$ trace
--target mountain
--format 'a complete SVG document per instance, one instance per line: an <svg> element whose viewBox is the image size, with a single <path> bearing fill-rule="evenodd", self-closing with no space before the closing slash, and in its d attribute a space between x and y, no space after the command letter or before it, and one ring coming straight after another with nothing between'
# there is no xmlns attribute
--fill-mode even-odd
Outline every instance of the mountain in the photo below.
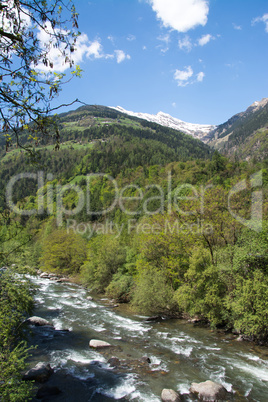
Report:
<svg viewBox="0 0 268 402"><path fill-rule="evenodd" d="M156 123L160 125L174 129L190 135L201 140L209 134L212 130L216 129L216 125L206 125L190 123L185 122L179 119L173 117L168 114L161 112L161 111L155 115L146 113L138 113L126 110L119 106L115 107L110 107L122 113L152 122Z"/></svg>
<svg viewBox="0 0 268 402"><path fill-rule="evenodd" d="M191 136L170 128L125 114L104 106L87 105L58 116L58 121L60 133L60 146L58 151L54 150L53 139L48 142L43 141L36 144L36 139L30 139L27 132L20 138L22 145L31 145L36 151L37 163L30 168L35 172L41 170L58 178L67 181L73 177L82 176L92 173L106 173L114 177L120 174L127 175L130 170L138 168L146 169L150 166L158 166L159 169L173 162L184 162L196 160L210 160L213 152L209 146ZM12 176L29 171L28 155L14 145L6 153L4 141L0 146L1 151L0 166L0 183L8 183ZM22 180L15 190L15 199L20 200L22 193L26 196L33 190L29 183L27 192ZM3 186L0 190L0 206L4 199Z"/></svg>
<svg viewBox="0 0 268 402"><path fill-rule="evenodd" d="M217 126L187 123L162 112L155 115L128 111L121 107L109 107L97 105L87 105L58 116L60 129L61 142L66 145L69 141L77 146L94 142L98 140L106 142L112 141L116 142L123 141L126 149L126 142L136 142L135 147L137 147L137 139L151 145L151 149L159 149L154 156L152 153L148 161L145 156L137 160L152 164L162 164L177 160L187 160L197 158L207 158L211 154L211 150L215 149L227 156L235 156L242 160L247 160L253 158L260 160L267 158L268 150L268 97L258 102L255 102L243 112L234 115L226 122ZM4 152L5 137L0 138L0 149L2 156ZM20 138L22 144L28 143L28 134L25 130L24 137ZM48 144L43 142L32 146L43 146ZM143 153L141 148L138 153Z"/></svg>
<svg viewBox="0 0 268 402"><path fill-rule="evenodd" d="M60 128L61 137L63 141L70 140L74 140L82 142L86 142L100 140L108 142L112 139L118 141L119 139L124 142L134 142L138 140L148 143L151 142L152 148L158 147L157 155L162 147L163 155L159 155L159 162L157 160L156 156L153 157L154 163L162 163L161 161L165 151L174 156L172 161L179 160L188 160L194 158L208 158L211 154L211 149L205 144L192 136L185 133L155 122L149 121L140 117L130 115L116 109L103 106L95 106L90 105L83 106L75 110L59 116Z"/></svg>
<svg viewBox="0 0 268 402"><path fill-rule="evenodd" d="M209 134L202 139L215 149L224 154L231 156L235 154L244 159L249 159L253 157L260 159L267 157L268 153L268 98L264 98L260 101L256 101L243 112L237 114L232 117L226 122L220 125L210 132Z"/></svg>
<svg viewBox="0 0 268 402"><path fill-rule="evenodd" d="M211 147L226 155L231 156L235 155L241 159L246 160L253 158L261 160L267 157L268 153L268 98L264 98L260 101L256 101L244 111L234 115L226 122L217 126L209 125L203 125L188 123L182 121L162 112L160 112L155 115L144 113L137 113L126 110L119 106L112 108L121 113L151 122L154 122L163 126L169 127L185 133L197 138Z"/></svg>

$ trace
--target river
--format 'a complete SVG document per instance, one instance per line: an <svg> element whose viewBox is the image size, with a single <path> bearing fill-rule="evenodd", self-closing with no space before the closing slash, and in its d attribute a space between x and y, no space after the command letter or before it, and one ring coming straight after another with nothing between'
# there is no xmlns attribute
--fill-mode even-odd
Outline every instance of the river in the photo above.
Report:
<svg viewBox="0 0 268 402"><path fill-rule="evenodd" d="M182 320L173 319L156 322L145 322L145 317L131 313L127 306L121 305L115 308L105 299L87 300L88 292L79 285L58 283L54 281L37 277L30 277L31 281L39 287L35 297L35 315L45 318L53 324L57 331L44 327L33 327L30 341L38 347L32 352L31 366L40 361L48 362L54 368L55 372L49 381L49 385L56 385L64 392L48 400L53 401L76 402L92 401L101 402L117 400L127 401L148 402L160 401L162 388L171 388L183 394L186 401L191 400L188 394L191 383L205 381L209 379L220 383L233 395L231 400L268 402L268 348L237 341L233 335L225 335L195 326ZM98 339L109 342L114 347L98 351L89 348L89 339ZM107 361L112 357L116 357L120 360L115 360L116 367ZM142 360L144 356L150 358L150 363Z"/></svg>

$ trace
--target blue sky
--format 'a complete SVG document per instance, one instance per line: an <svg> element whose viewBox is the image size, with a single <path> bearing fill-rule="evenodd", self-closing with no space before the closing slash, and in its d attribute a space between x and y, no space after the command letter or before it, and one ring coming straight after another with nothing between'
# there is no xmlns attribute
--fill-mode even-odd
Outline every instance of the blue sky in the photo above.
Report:
<svg viewBox="0 0 268 402"><path fill-rule="evenodd" d="M162 111L187 122L206 124L219 124L224 122L234 114L244 110L253 102L268 96L268 0L90 0L74 1L79 15L79 29L82 33L77 45L77 50L74 56L75 61L83 70L82 78L77 78L65 86L56 103L71 102L75 97L88 104L99 104L109 106L119 106L137 112L155 113Z"/></svg>

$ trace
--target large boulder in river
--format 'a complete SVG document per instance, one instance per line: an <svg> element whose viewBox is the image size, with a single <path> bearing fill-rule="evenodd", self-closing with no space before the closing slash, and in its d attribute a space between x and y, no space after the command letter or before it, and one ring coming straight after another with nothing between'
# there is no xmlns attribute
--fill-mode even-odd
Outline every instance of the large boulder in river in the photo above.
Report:
<svg viewBox="0 0 268 402"><path fill-rule="evenodd" d="M111 347L112 345L107 342L99 340L92 339L91 341L90 339L89 345L90 347L95 348L100 348Z"/></svg>
<svg viewBox="0 0 268 402"><path fill-rule="evenodd" d="M48 321L40 317L36 316L33 316L29 318L26 321L26 323L37 326L48 326L53 327Z"/></svg>
<svg viewBox="0 0 268 402"><path fill-rule="evenodd" d="M23 380L28 381L35 381L43 383L44 382L48 380L49 378L53 373L54 372L50 365L50 364L40 362L34 367L26 372L23 377Z"/></svg>
<svg viewBox="0 0 268 402"><path fill-rule="evenodd" d="M181 400L180 395L175 391L171 389L163 389L161 394L161 398L162 402L180 402Z"/></svg>
<svg viewBox="0 0 268 402"><path fill-rule="evenodd" d="M209 380L201 383L192 383L191 385L190 392L197 395L199 400L206 401L219 401L226 400L228 395L228 393L226 389L220 384L219 384Z"/></svg>

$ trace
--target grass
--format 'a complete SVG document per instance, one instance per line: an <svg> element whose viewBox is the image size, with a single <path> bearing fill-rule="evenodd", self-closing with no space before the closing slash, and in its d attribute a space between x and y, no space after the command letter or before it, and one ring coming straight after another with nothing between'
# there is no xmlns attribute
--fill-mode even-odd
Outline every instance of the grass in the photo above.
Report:
<svg viewBox="0 0 268 402"><path fill-rule="evenodd" d="M76 149L74 150L87 148L89 149L93 148L94 144L94 142L86 143L82 144L73 142L74 141L67 141L61 144L60 145L60 149ZM26 152L21 149L12 149L1 158L2 163L7 161L11 158L12 158L21 153L25 153ZM32 148L36 151L47 150L51 151L55 150L55 145L50 144L52 145L48 145L40 147Z"/></svg>

